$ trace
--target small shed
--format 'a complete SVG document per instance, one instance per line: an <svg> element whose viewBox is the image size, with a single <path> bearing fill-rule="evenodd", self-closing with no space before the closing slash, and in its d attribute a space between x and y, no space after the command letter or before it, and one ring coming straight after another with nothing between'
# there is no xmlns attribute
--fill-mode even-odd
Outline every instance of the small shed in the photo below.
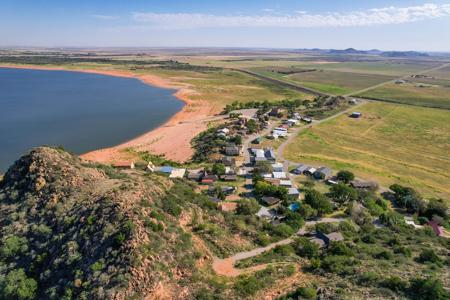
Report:
<svg viewBox="0 0 450 300"><path fill-rule="evenodd" d="M223 175L219 178L221 178L221 180L230 182L233 181L237 181L237 175Z"/></svg>
<svg viewBox="0 0 450 300"><path fill-rule="evenodd" d="M130 161L117 161L119 162L115 162L113 165L114 168L123 169L134 169L135 167L135 166L134 162Z"/></svg>
<svg viewBox="0 0 450 300"><path fill-rule="evenodd" d="M281 163L275 163L270 166L272 166L272 170L275 172L282 172L283 170L283 164Z"/></svg>
<svg viewBox="0 0 450 300"><path fill-rule="evenodd" d="M359 112L351 112L353 113L349 116L352 118L359 118L363 115Z"/></svg>
<svg viewBox="0 0 450 300"><path fill-rule="evenodd" d="M226 166L235 166L236 162L234 157L227 156L223 156L221 162Z"/></svg>
<svg viewBox="0 0 450 300"><path fill-rule="evenodd" d="M306 175L312 176L317 169L313 167L307 167L303 173Z"/></svg>
<svg viewBox="0 0 450 300"><path fill-rule="evenodd" d="M275 161L276 157L275 159L275 154L274 150L270 148L271 149L266 149L265 152L265 156L268 160L272 160Z"/></svg>
<svg viewBox="0 0 450 300"><path fill-rule="evenodd" d="M378 184L375 182L371 181L367 181L353 180L350 184L353 188L362 189L374 189L378 188Z"/></svg>
<svg viewBox="0 0 450 300"><path fill-rule="evenodd" d="M305 170L306 170L310 167L309 166L302 164L298 165L293 171L292 169L292 173L299 175L303 174Z"/></svg>
<svg viewBox="0 0 450 300"><path fill-rule="evenodd" d="M292 187L292 181L290 180L280 180L280 186L283 186L288 188Z"/></svg>
<svg viewBox="0 0 450 300"><path fill-rule="evenodd" d="M293 187L289 188L288 189L288 196L292 198L296 198L297 199L300 195L300 193L298 189Z"/></svg>
<svg viewBox="0 0 450 300"><path fill-rule="evenodd" d="M287 178L286 173L284 172L274 172L272 173L273 177L274 178L279 179L283 179Z"/></svg>

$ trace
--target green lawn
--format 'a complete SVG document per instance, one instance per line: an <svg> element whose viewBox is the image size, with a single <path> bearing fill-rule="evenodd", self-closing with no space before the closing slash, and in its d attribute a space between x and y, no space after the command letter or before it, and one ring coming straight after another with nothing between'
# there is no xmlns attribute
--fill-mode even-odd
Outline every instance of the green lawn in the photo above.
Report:
<svg viewBox="0 0 450 300"><path fill-rule="evenodd" d="M376 102L366 104L358 109L364 116L359 119L353 119L344 115L303 131L285 150L285 157L292 161L308 163L319 165L327 165L335 170L346 169L353 171L362 178L376 180L383 186L398 183L414 187L428 196L438 196L449 199L450 195L450 121L450 111Z"/></svg>

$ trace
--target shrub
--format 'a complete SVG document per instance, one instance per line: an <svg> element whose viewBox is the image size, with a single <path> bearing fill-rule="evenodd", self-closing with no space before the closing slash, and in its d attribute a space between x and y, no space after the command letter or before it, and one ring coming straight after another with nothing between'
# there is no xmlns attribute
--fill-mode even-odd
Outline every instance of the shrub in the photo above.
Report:
<svg viewBox="0 0 450 300"><path fill-rule="evenodd" d="M411 257L412 253L412 252L408 247L402 246L397 246L393 248L394 252L394 253L401 254L402 254L407 257Z"/></svg>
<svg viewBox="0 0 450 300"><path fill-rule="evenodd" d="M294 234L295 232L295 230L293 228L286 224L283 223L276 226L272 227L272 230L271 230L274 235L284 238L288 237Z"/></svg>
<svg viewBox="0 0 450 300"><path fill-rule="evenodd" d="M300 287L297 291L299 296L300 296L306 299L316 299L317 297L317 292L315 288L311 287Z"/></svg>
<svg viewBox="0 0 450 300"><path fill-rule="evenodd" d="M180 215L181 213L181 209L174 199L175 198L170 197L166 197L166 198L162 200L162 207L164 211L176 217Z"/></svg>
<svg viewBox="0 0 450 300"><path fill-rule="evenodd" d="M241 199L239 203L238 202L237 210L236 210L238 214L245 215L253 215L258 212L259 208L260 210L260 206L258 203L255 199Z"/></svg>
<svg viewBox="0 0 450 300"><path fill-rule="evenodd" d="M387 250L383 250L379 252L374 255L375 258L378 259L384 259L388 260L393 258L393 253L391 251Z"/></svg>
<svg viewBox="0 0 450 300"><path fill-rule="evenodd" d="M359 284L366 286L372 286L378 283L379 279L380 279L377 273L373 272L365 272L359 275L359 281L358 279Z"/></svg>
<svg viewBox="0 0 450 300"><path fill-rule="evenodd" d="M250 277L244 277L237 280L234 286L235 289L240 295L245 296L250 296L254 294L263 288L263 283L259 280L253 276L248 276Z"/></svg>
<svg viewBox="0 0 450 300"><path fill-rule="evenodd" d="M322 268L326 271L338 274L348 273L347 271L348 267L354 265L355 261L351 258L347 256L326 256L322 261Z"/></svg>
<svg viewBox="0 0 450 300"><path fill-rule="evenodd" d="M318 257L319 255L319 247L316 243L312 242L309 239L301 237L303 238L299 238L294 241L294 246L297 254L300 256L309 258L309 259Z"/></svg>
<svg viewBox="0 0 450 300"><path fill-rule="evenodd" d="M428 262L435 263L440 262L440 260L439 256L435 253L433 249L424 249L420 254L418 258L418 261L422 263L426 263Z"/></svg>
<svg viewBox="0 0 450 300"><path fill-rule="evenodd" d="M402 280L400 277L396 276L392 276L386 279L382 282L382 286L387 288L393 291L397 292L401 292L405 291L408 285L408 283Z"/></svg>
<svg viewBox="0 0 450 300"><path fill-rule="evenodd" d="M449 295L444 288L442 282L438 279L430 278L424 279L420 278L410 279L410 286L409 293L413 299L430 300L441 300L448 299Z"/></svg>
<svg viewBox="0 0 450 300"><path fill-rule="evenodd" d="M343 242L341 241L337 241L339 242L332 242L330 246L328 251L333 255L334 255L353 256L354 254L352 250Z"/></svg>

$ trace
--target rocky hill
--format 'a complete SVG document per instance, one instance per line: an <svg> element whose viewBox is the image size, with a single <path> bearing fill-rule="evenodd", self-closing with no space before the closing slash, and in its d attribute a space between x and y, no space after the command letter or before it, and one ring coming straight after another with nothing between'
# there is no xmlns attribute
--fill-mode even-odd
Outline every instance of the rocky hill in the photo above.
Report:
<svg viewBox="0 0 450 300"><path fill-rule="evenodd" d="M187 202L179 204L172 198L168 199L173 183L162 176L120 173L108 167L83 163L77 158L61 150L49 148L37 148L17 161L7 172L0 184L0 299L122 299L142 295L155 295L177 290L177 284L184 281L185 287L168 298L184 298L196 289L185 288L191 277L195 260L203 255L193 245L190 235L183 230L175 217L180 215L181 207L196 206Z"/></svg>

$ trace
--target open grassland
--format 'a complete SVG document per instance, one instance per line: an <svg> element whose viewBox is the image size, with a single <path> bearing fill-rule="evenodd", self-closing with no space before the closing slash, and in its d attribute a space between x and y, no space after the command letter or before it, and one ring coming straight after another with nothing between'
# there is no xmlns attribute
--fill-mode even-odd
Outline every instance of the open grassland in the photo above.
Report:
<svg viewBox="0 0 450 300"><path fill-rule="evenodd" d="M450 80L450 66L447 66L447 67L437 70L431 72L426 75L432 76L437 78Z"/></svg>
<svg viewBox="0 0 450 300"><path fill-rule="evenodd" d="M345 169L353 171L359 178L377 180L383 187L395 183L414 187L427 196L437 196L450 199L450 111L374 102L363 105L360 109L364 117L358 119L353 119L343 115L301 132L285 150L285 157L292 161L328 166L336 170Z"/></svg>
<svg viewBox="0 0 450 300"><path fill-rule="evenodd" d="M399 77L424 71L440 65L440 63L425 61L397 60L379 60L381 61L363 62L345 62L322 64L319 68L326 70L333 70L337 71L346 72L370 74L375 74Z"/></svg>
<svg viewBox="0 0 450 300"><path fill-rule="evenodd" d="M344 72L319 70L319 71L297 73L286 77L304 86L323 92L338 95L346 94L379 84L393 79L396 77L384 75L370 74Z"/></svg>
<svg viewBox="0 0 450 300"><path fill-rule="evenodd" d="M442 80L437 80L435 81L425 81L422 85L420 81L416 82L409 82L401 84L390 83L366 92L359 94L359 96L391 102L405 103L406 104L430 107L443 108L450 109L450 87L448 83L444 86Z"/></svg>

